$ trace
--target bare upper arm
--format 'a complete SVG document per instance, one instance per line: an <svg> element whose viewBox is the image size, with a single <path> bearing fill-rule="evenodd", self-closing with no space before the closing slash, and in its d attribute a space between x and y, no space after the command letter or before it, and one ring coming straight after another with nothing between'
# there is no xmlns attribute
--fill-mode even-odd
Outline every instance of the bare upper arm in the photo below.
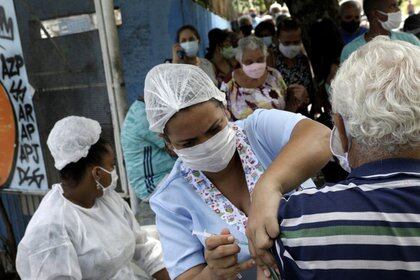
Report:
<svg viewBox="0 0 420 280"><path fill-rule="evenodd" d="M329 145L330 130L325 126L317 122L308 119L304 119L297 123L293 130L290 138L287 144L281 151L266 171L265 176L270 176L275 179L276 183L282 186L285 193L294 188L312 176L326 164L331 157Z"/></svg>

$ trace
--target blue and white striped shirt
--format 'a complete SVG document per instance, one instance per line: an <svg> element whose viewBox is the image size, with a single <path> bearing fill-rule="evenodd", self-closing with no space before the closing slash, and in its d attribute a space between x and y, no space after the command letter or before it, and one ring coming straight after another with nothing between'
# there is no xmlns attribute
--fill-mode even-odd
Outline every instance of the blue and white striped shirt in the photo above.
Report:
<svg viewBox="0 0 420 280"><path fill-rule="evenodd" d="M352 171L347 180L333 186L328 186L321 189L309 189L297 192L282 200L278 215L281 233L276 243L276 248L281 260L276 255L283 279L338 279L342 280L371 279L420 279L420 160L408 159L390 159L366 164Z"/></svg>

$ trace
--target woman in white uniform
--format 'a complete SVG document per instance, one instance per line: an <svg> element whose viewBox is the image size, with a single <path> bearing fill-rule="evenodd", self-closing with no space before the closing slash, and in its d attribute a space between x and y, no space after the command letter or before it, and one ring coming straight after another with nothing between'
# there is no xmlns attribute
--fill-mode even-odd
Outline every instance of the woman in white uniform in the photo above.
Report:
<svg viewBox="0 0 420 280"><path fill-rule="evenodd" d="M146 232L141 230L130 208L114 190L117 185L118 178L115 167L115 160L111 145L101 137L101 127L97 121L81 117L71 116L58 121L50 133L47 143L55 162L55 167L60 171L61 183L53 186L50 192L46 195L29 223L24 237L19 245L16 263L17 270L22 280L49 279L142 279L139 268L157 279L170 279L162 261L162 251L159 241L148 237Z"/></svg>
<svg viewBox="0 0 420 280"><path fill-rule="evenodd" d="M160 134L179 157L170 175L150 201L152 208L156 214L157 225L164 253L164 261L172 279L235 279L241 272L244 279L256 279L255 264L250 258L245 232L253 188L262 176L268 188L272 184L281 184L285 194L298 187L314 186L311 180L302 183L326 164L330 158L329 143L330 130L324 126L298 114L277 110L257 110L246 119L233 123L229 123L225 95L217 89L205 73L197 67L189 65L176 65L166 64L157 66L148 73L145 83L145 95L146 111L151 130ZM258 271L258 280L265 277L263 271Z"/></svg>

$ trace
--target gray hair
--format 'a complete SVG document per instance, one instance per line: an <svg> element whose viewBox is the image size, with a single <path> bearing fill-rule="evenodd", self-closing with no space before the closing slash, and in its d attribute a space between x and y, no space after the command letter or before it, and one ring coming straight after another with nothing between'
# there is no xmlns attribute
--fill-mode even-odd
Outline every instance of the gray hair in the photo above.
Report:
<svg viewBox="0 0 420 280"><path fill-rule="evenodd" d="M391 41L387 36L379 36L353 53L341 66L331 86L332 90L331 98L333 112L341 115L346 121L347 128L350 134L364 150L371 152L378 152L391 154L420 146L420 48L409 43L401 41Z"/></svg>
<svg viewBox="0 0 420 280"><path fill-rule="evenodd" d="M261 39L252 35L247 37L246 37L239 40L236 55L235 57L237 61L241 63L242 62L243 54L244 53L246 49L252 49L250 50L260 49L263 53L266 58L268 54L267 48Z"/></svg>

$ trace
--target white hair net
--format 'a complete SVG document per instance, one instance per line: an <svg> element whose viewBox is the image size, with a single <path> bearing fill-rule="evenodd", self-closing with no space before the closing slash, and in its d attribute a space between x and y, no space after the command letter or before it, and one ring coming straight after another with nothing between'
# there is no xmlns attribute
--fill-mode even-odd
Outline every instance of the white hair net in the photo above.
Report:
<svg viewBox="0 0 420 280"><path fill-rule="evenodd" d="M94 120L82 117L74 116L70 116L60 120L56 123L51 131L47 140L47 144L54 159L56 169L61 170L70 163L76 162L87 156L91 146L98 142L101 132L100 124Z"/></svg>
<svg viewBox="0 0 420 280"><path fill-rule="evenodd" d="M283 8L282 5L276 2L274 2L270 7L269 9L270 13L276 8L280 10Z"/></svg>
<svg viewBox="0 0 420 280"><path fill-rule="evenodd" d="M221 92L214 84L208 75L202 70L196 66L185 64L162 64L152 68L146 76L144 92L144 97L146 105L146 111L151 130L159 133L163 133L166 124L174 114L183 109L209 100L213 98L226 104L226 100L225 93Z"/></svg>

